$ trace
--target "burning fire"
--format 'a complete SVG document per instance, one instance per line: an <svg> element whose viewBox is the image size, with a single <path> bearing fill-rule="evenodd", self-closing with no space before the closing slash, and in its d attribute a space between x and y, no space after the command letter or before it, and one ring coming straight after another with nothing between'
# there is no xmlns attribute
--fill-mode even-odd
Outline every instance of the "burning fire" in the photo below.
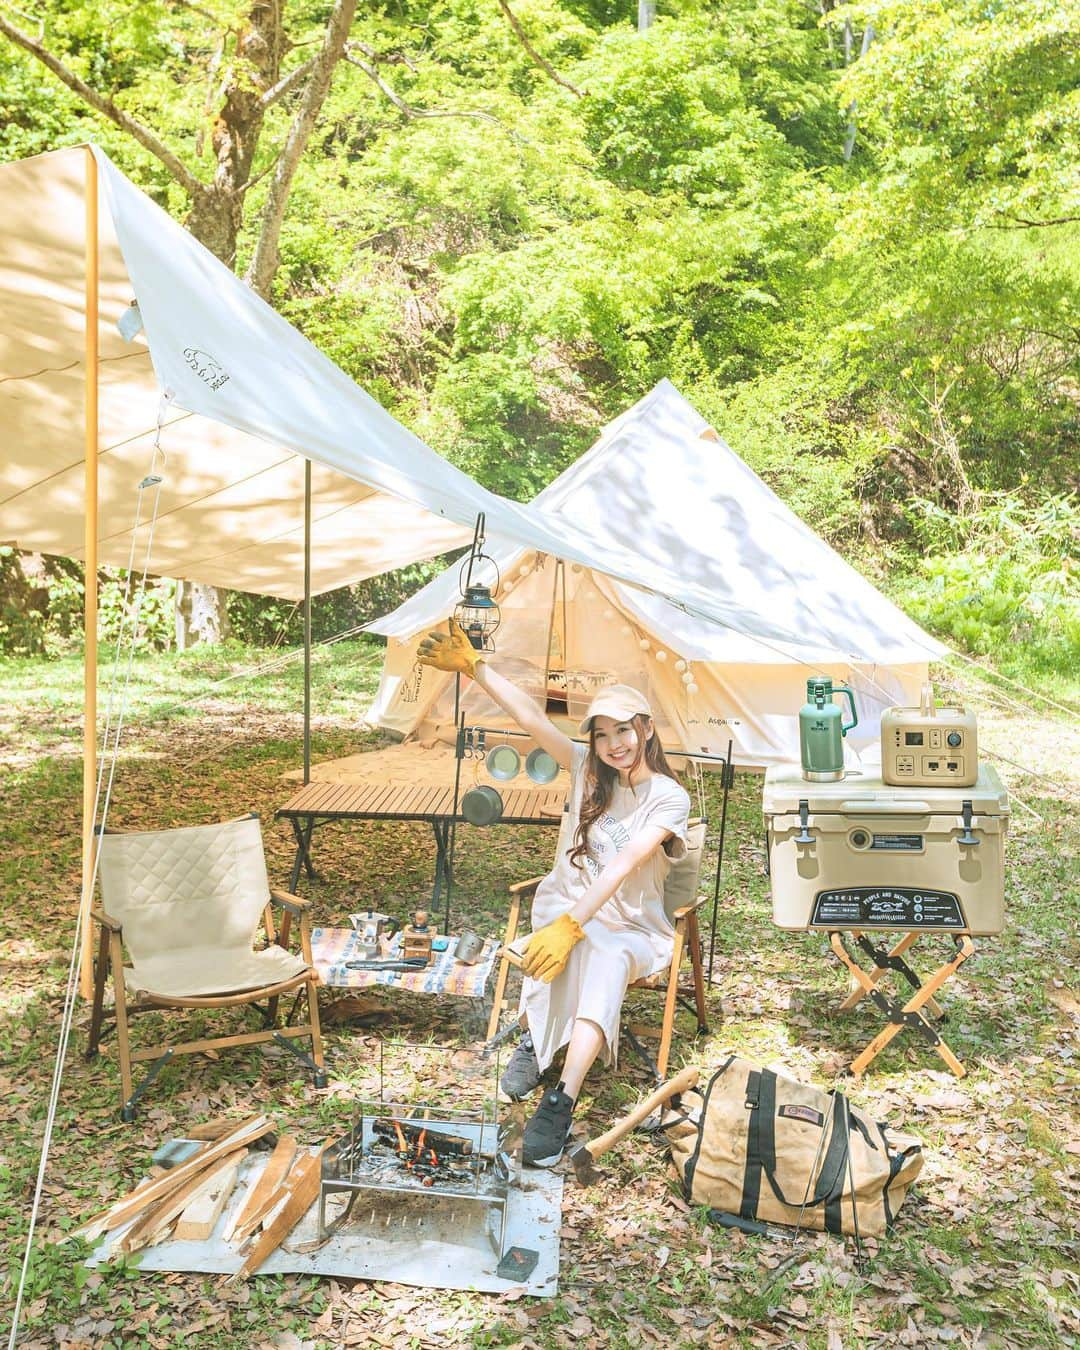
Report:
<svg viewBox="0 0 1080 1350"><path fill-rule="evenodd" d="M405 1167L412 1171L418 1162L423 1166L439 1167L440 1161L435 1149L429 1145L425 1148L427 1133L426 1128L422 1130L411 1149L399 1121L395 1119L392 1121L398 1144L398 1155ZM424 1184L431 1184L428 1180Z"/></svg>

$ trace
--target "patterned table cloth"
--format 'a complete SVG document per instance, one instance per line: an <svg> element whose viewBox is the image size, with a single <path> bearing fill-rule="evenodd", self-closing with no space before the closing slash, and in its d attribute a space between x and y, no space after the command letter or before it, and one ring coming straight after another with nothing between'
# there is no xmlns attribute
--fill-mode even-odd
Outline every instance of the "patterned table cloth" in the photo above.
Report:
<svg viewBox="0 0 1080 1350"><path fill-rule="evenodd" d="M479 961L471 965L456 961L453 954L459 936L450 934L448 948L442 952L434 952L432 962L425 968L407 971L348 969L345 963L366 958L356 933L351 927L315 927L312 932L312 950L314 964L324 984L332 988L360 989L379 985L426 994L445 994L478 998L484 998L488 981L495 966L500 943L497 938L486 939Z"/></svg>

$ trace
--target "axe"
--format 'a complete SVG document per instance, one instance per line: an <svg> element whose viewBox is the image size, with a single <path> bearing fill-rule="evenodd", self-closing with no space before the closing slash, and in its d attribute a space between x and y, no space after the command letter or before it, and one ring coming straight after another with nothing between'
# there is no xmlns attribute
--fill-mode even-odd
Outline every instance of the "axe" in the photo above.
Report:
<svg viewBox="0 0 1080 1350"><path fill-rule="evenodd" d="M693 1087L699 1079L700 1070L689 1066L667 1082L663 1084L608 1131L595 1139L580 1143L568 1150L567 1156L573 1165L578 1182L585 1187L593 1184L602 1177L595 1165L597 1159L660 1106L680 1093Z"/></svg>

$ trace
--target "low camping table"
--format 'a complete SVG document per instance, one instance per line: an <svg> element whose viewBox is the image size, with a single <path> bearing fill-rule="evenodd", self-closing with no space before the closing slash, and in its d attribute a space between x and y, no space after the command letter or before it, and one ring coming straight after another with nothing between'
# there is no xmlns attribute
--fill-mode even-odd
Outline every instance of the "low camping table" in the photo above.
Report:
<svg viewBox="0 0 1080 1350"><path fill-rule="evenodd" d="M436 845L436 859L431 908L436 911L445 885L448 890L453 881L449 853L450 829L455 820L465 822L459 808L455 817L453 786L356 784L315 780L302 787L275 814L291 822L297 846L291 876L290 891L295 893L302 867L310 879L316 876L311 857L312 834L318 826L337 821L425 821L431 823ZM561 820L564 803L563 788L500 789L504 807L498 826L536 825L557 826ZM444 927L449 928L450 914L446 912Z"/></svg>

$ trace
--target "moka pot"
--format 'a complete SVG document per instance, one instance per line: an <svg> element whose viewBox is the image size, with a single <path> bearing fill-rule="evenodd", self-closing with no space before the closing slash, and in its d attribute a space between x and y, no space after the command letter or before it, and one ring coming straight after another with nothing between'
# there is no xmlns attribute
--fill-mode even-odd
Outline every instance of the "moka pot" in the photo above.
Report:
<svg viewBox="0 0 1080 1350"><path fill-rule="evenodd" d="M807 681L807 702L799 711L800 752L803 776L807 781L816 782L838 781L844 777L843 736L857 724L858 720L852 691L847 686L835 685L829 677L813 677ZM851 722L844 723L841 707L832 701L834 694L843 694L850 703Z"/></svg>

